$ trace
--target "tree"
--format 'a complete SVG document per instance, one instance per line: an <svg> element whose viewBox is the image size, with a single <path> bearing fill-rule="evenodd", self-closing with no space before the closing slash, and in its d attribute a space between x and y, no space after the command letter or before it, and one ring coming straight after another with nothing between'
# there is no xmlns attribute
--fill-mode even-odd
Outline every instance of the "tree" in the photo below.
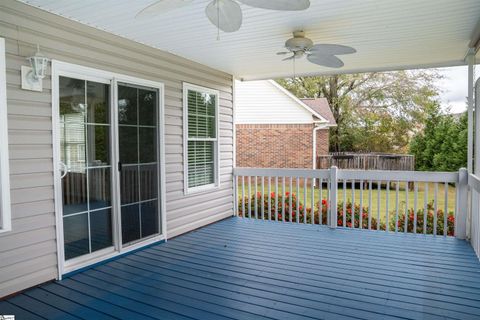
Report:
<svg viewBox="0 0 480 320"><path fill-rule="evenodd" d="M468 117L466 113L462 114L459 118L442 113L438 105L436 108L432 108L428 113L423 132L417 133L413 138L410 147L410 152L415 155L416 161L416 169L424 171L456 171L462 167L466 167L467 163L467 146L468 124Z"/></svg>
<svg viewBox="0 0 480 320"><path fill-rule="evenodd" d="M424 120L426 112L438 95L438 90L434 82L441 77L435 70L417 70L415 71L403 71L380 73L371 73L314 77L302 77L279 80L280 84L300 98L310 98L325 97L329 101L332 112L337 123L337 127L331 129L330 140L330 151L402 151L407 148L409 137Z"/></svg>

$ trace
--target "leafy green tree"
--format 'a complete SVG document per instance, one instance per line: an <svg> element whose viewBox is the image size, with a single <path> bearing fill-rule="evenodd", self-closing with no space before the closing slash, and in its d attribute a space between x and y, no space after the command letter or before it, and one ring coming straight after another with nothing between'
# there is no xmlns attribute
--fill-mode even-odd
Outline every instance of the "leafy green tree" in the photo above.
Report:
<svg viewBox="0 0 480 320"><path fill-rule="evenodd" d="M415 155L416 161L416 169L426 171L456 171L462 167L466 167L467 163L467 146L468 118L466 112L459 117L442 113L439 106L437 105L429 111L425 124L424 130L416 134L413 138L410 145L410 152Z"/></svg>
<svg viewBox="0 0 480 320"><path fill-rule="evenodd" d="M301 77L279 80L278 82L298 97L303 98L310 98L325 97L329 102L332 112L337 123L337 127L331 129L330 140L330 151L364 151L401 152L407 149L410 137L417 129L417 125L423 123L427 110L438 95L438 90L434 82L442 77L434 70L416 70L379 73L370 73L313 77Z"/></svg>

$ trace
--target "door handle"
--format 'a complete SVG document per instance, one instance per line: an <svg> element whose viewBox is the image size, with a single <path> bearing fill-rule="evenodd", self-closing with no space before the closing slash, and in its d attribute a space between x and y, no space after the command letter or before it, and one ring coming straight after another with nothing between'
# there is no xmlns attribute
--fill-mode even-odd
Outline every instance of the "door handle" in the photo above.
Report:
<svg viewBox="0 0 480 320"><path fill-rule="evenodd" d="M62 179L66 176L68 172L68 168L65 163L61 162L59 162L59 164L62 168L60 170L62 173L60 177Z"/></svg>

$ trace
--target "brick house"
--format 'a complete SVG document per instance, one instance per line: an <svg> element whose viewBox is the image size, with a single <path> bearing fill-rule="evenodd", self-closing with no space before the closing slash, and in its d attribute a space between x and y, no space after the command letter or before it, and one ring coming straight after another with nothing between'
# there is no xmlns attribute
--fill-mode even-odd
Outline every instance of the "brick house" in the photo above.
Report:
<svg viewBox="0 0 480 320"><path fill-rule="evenodd" d="M329 128L336 125L335 121L327 100L323 98L311 99L300 99L296 97L273 80L263 80L259 81L236 82L236 167L302 168L310 168L314 167L316 155L328 154L329 144Z"/></svg>

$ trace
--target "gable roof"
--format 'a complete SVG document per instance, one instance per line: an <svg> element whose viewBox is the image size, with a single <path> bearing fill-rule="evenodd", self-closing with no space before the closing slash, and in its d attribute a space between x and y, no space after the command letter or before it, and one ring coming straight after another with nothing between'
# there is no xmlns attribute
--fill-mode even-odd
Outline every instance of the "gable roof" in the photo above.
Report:
<svg viewBox="0 0 480 320"><path fill-rule="evenodd" d="M329 105L328 100L325 98L304 98L300 100L312 109L317 113L321 115L322 117L328 121L330 126L335 126L336 122L332 112Z"/></svg>

